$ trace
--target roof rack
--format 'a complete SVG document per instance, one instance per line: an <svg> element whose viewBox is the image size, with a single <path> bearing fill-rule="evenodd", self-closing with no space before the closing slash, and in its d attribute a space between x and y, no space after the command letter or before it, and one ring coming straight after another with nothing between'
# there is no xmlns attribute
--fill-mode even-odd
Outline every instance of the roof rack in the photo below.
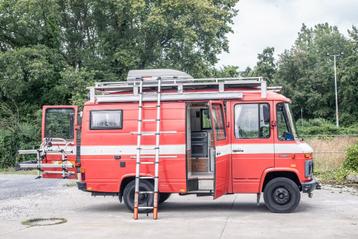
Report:
<svg viewBox="0 0 358 239"><path fill-rule="evenodd" d="M128 75L127 81L109 82L97 82L94 87L89 87L90 93L90 102L133 102L138 101L139 97L138 89L140 81L143 81L143 101L156 101L155 94L151 93L157 88L157 81L160 77L161 82L162 96L162 101L193 100L198 100L205 99L209 100L220 99L237 99L243 97L242 93L237 91L237 88L242 88L260 91L262 99L267 97L267 88L266 81L261 77L245 77L223 78L201 78L195 79L183 72L169 69L156 69L152 70L140 70L130 71ZM194 90L203 90L199 92Z"/></svg>

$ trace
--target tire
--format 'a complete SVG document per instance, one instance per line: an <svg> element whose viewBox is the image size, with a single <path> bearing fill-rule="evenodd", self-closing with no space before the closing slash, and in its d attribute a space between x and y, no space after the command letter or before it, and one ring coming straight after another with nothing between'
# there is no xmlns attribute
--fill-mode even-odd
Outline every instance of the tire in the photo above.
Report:
<svg viewBox="0 0 358 239"><path fill-rule="evenodd" d="M172 194L168 193L159 193L159 199L158 203L161 204L165 202L170 196Z"/></svg>
<svg viewBox="0 0 358 239"><path fill-rule="evenodd" d="M295 210L298 205L300 201L301 194L297 184L290 179L282 177L277 177L279 178L275 178L268 182L264 189L264 199L266 207L273 213L289 213Z"/></svg>
<svg viewBox="0 0 358 239"><path fill-rule="evenodd" d="M135 180L133 180L127 184L123 192L123 199L124 203L128 209L128 210L133 212L134 208L134 202L135 184ZM154 201L153 194L140 194L139 197L139 206L152 206ZM140 187L140 191L153 191L153 184L147 181L141 181L139 187ZM152 211L152 209L139 209L139 213L147 213Z"/></svg>

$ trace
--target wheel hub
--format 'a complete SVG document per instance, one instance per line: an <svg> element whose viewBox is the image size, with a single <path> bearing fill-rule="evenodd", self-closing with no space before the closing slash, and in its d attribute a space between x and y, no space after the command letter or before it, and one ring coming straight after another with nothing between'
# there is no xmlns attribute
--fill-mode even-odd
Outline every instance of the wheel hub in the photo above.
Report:
<svg viewBox="0 0 358 239"><path fill-rule="evenodd" d="M275 202L281 205L287 204L290 201L291 197L289 192L286 188L282 187L277 187L273 192L273 198Z"/></svg>
<svg viewBox="0 0 358 239"><path fill-rule="evenodd" d="M138 197L138 204L140 205L144 205L145 207L148 203L149 199L149 195L147 194L139 194ZM133 189L130 193L130 197L133 204L134 204L134 200L135 190ZM144 191L147 189L141 188L140 187L140 191Z"/></svg>

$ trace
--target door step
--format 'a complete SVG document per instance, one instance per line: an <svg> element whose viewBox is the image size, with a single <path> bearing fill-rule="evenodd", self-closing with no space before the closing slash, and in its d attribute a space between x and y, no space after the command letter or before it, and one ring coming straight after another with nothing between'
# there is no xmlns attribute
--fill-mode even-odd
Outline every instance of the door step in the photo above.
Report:
<svg viewBox="0 0 358 239"><path fill-rule="evenodd" d="M209 190L210 191L202 190L198 190L196 191L191 191L184 193L180 193L180 195L192 195L194 194L198 196L198 197L203 196L213 196L213 191Z"/></svg>

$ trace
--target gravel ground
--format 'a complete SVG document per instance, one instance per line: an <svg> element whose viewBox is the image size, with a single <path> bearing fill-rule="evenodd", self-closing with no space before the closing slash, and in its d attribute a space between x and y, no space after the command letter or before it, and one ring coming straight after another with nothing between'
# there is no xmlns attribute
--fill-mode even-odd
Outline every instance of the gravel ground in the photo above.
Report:
<svg viewBox="0 0 358 239"><path fill-rule="evenodd" d="M256 206L256 195L229 195L213 201L210 197L183 196L173 195L159 210L159 221L151 221L151 215L140 215L140 220L136 221L131 219L132 215L115 197L91 197L89 193L81 192L69 180L34 180L34 176L24 175L0 175L0 239L15 238L52 238L122 238L231 238L358 238L358 194L356 189L341 187L324 186L322 190L316 191L313 198L309 199L307 195L303 195L301 202L295 213L287 214L275 214L268 212L261 200L260 206ZM26 226L21 224L22 221L35 218L54 218L66 218L67 223L50 226Z"/></svg>

